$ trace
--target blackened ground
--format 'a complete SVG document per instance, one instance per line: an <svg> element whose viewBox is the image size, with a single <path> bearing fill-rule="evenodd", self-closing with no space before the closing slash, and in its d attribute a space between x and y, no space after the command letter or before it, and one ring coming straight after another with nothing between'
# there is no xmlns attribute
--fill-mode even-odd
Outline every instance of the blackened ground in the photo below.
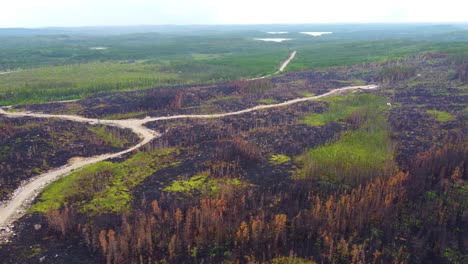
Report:
<svg viewBox="0 0 468 264"><path fill-rule="evenodd" d="M72 263L99 263L100 255L98 252L92 252L78 240L72 239L63 240L50 229L44 216L37 214L23 216L18 222L19 224L14 228L16 236L12 239L16 241L20 240L22 243L10 243L0 245L0 255L1 263L9 264L24 263Z"/></svg>
<svg viewBox="0 0 468 264"><path fill-rule="evenodd" d="M69 159L73 157L87 157L112 152L117 152L135 144L139 141L138 137L129 130L120 129L115 127L111 127L91 126L86 124L69 121L44 119L24 118L7 118L0 116L0 201L7 198L15 189L17 189L21 182L50 169L59 167L66 164ZM103 129L109 134L113 134L116 140L120 143L124 142L123 146L116 146L100 137L92 130Z"/></svg>

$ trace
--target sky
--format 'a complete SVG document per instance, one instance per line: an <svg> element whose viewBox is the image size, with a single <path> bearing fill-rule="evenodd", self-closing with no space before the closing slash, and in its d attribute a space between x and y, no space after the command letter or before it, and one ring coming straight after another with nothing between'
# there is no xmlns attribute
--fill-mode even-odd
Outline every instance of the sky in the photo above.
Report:
<svg viewBox="0 0 468 264"><path fill-rule="evenodd" d="M376 23L387 22L391 23L412 22L468 22L468 1L462 0L325 0L199 0L16 0L6 1L0 4L0 28L15 27L27 27L31 28L56 26L63 27L120 25L201 24L292 24L315 23Z"/></svg>

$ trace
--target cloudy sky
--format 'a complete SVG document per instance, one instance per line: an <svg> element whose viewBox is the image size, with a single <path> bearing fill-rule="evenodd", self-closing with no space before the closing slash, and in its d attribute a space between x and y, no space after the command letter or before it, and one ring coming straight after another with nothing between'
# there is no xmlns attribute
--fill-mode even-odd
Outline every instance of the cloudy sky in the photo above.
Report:
<svg viewBox="0 0 468 264"><path fill-rule="evenodd" d="M362 23L383 22L468 22L468 1L461 0L331 0L190 0L13 0L0 3L0 27L35 27L58 26L126 25L186 24L260 24L283 23L319 23L354 22Z"/></svg>

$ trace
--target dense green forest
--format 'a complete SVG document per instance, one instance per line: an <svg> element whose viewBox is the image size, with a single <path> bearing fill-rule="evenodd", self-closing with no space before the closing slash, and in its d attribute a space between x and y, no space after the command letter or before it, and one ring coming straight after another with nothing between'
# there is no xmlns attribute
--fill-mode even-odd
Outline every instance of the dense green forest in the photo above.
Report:
<svg viewBox="0 0 468 264"><path fill-rule="evenodd" d="M465 51L468 33L464 25L451 26L423 25L404 26L399 25L363 26L292 26L286 29L280 26L275 28L261 27L223 27L183 29L176 27L169 31L155 27L153 32L144 33L135 28L120 29L128 34L112 34L111 28L107 34L98 34L94 31L86 28L79 30L52 29L40 31L14 30L0 30L0 72L19 71L0 75L0 105L75 99L81 98L101 92L150 88L157 86L169 86L198 83L217 82L262 76L275 72L291 51L298 50L298 55L287 70L294 71L390 60L426 52L444 52L455 53ZM287 30L290 33L280 36L292 40L279 43L265 42L255 39L273 37L264 31L275 30ZM331 30L333 34L315 37L299 33L300 31Z"/></svg>

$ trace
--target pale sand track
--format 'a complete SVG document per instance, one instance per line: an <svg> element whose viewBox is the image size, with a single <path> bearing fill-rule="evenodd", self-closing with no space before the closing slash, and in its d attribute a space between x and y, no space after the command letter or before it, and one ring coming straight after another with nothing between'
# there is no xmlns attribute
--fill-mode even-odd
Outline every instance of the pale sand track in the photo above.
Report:
<svg viewBox="0 0 468 264"><path fill-rule="evenodd" d="M295 57L297 53L297 51L293 51L290 55L288 59L283 62L278 70L272 74L269 74L264 76L248 79L246 79L250 81L254 80L258 80L267 78L280 73L283 72L288 65Z"/></svg>

